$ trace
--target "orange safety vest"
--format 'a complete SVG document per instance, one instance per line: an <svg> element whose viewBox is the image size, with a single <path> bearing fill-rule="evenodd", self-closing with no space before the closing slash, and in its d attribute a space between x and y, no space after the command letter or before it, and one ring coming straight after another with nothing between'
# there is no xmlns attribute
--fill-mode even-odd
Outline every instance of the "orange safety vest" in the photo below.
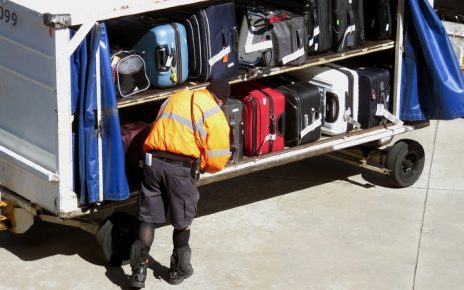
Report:
<svg viewBox="0 0 464 290"><path fill-rule="evenodd" d="M203 89L195 91L183 90L173 95L164 102L154 123L153 127L144 144L144 151L158 150L198 158L201 156L201 169L207 172L212 173L222 170L226 164L230 157L230 145L229 134L230 128L223 112L216 102L214 97L208 90ZM192 122L192 95L193 97L193 112L195 125L194 127ZM193 128L195 127L196 131L194 135Z"/></svg>

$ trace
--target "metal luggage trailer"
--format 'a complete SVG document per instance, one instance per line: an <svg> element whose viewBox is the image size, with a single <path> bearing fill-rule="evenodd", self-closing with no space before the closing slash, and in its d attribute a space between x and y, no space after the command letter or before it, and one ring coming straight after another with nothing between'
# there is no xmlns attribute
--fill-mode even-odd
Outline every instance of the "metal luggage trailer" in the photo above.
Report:
<svg viewBox="0 0 464 290"><path fill-rule="evenodd" d="M0 3L0 211L0 230L8 228L14 232L23 233L33 224L34 218L78 227L96 234L108 260L112 254L110 233L114 224L125 224L133 228L128 219L113 214L119 207L135 202L135 193L125 202L102 202L90 207L80 206L78 196L73 190L72 131L70 57L95 24L99 21L184 5L197 5L201 1L172 0L156 1L146 0L128 1L124 0L102 1L61 1L5 0ZM377 151L379 147L389 142L393 136L428 125L428 123L406 125L398 119L393 119L386 125L363 130L356 130L341 136L325 137L316 142L253 158L248 158L216 174L205 174L199 181L200 185L225 179L322 154L337 153L335 157L392 176L393 180L404 178L404 162L410 154L420 163L421 146L411 141L403 142L394 148L390 164L384 163L386 151ZM285 67L243 73L230 83L235 83L282 73L302 68L388 50L395 50L394 101L393 115L399 116L399 81L401 77L402 31L402 14L405 0L399 0L397 34L396 39L365 43L362 47L339 53L333 52L311 57L306 64L296 67ZM119 110L129 107L164 99L174 92L186 87L199 88L207 85L191 82L176 88L161 90L150 90L135 96L117 101ZM366 150L355 153L341 150L367 144L374 144L366 155ZM409 166L415 166L412 184L418 178L422 170L419 165L408 162ZM70 38L70 27L78 31ZM377 161L378 166L371 166L372 161ZM413 143L413 152L407 147ZM99 167L100 177L103 170ZM102 113L98 110L99 119Z"/></svg>

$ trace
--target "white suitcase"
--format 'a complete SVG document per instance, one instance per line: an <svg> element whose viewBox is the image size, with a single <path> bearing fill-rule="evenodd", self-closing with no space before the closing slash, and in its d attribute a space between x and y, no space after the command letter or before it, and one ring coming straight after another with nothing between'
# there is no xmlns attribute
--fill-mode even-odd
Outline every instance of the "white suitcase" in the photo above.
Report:
<svg viewBox="0 0 464 290"><path fill-rule="evenodd" d="M359 77L357 71L337 64L330 63L326 65L329 67L335 69L343 73L347 76L349 80L348 91L349 96L348 101L348 107L351 108L352 113L353 114L349 116L348 120L348 130L356 129L360 129L362 125L358 122L359 104Z"/></svg>
<svg viewBox="0 0 464 290"><path fill-rule="evenodd" d="M325 111L324 118L324 123L321 129L321 133L328 135L339 135L347 132L354 126L349 126L349 122L356 125L358 109L359 86L357 86L358 82L354 80L355 73L347 69L343 71L326 66L316 66L291 72L288 74L301 80L307 81L326 91L324 102ZM350 88L353 93L350 95Z"/></svg>

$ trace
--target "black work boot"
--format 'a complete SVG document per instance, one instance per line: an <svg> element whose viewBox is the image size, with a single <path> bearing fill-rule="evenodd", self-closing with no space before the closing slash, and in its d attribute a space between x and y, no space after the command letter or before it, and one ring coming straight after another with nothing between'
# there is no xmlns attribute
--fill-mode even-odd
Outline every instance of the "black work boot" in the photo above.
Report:
<svg viewBox="0 0 464 290"><path fill-rule="evenodd" d="M132 273L130 278L129 285L131 287L140 289L145 287L145 282L147 274L148 260L148 254L149 250L142 241L138 240L133 243L131 248L130 255L130 264L132 269Z"/></svg>
<svg viewBox="0 0 464 290"><path fill-rule="evenodd" d="M190 262L191 258L191 250L188 245L178 249L174 249L171 256L170 269L168 283L175 285L182 283L184 279L188 278L193 274L193 270L192 266Z"/></svg>
<svg viewBox="0 0 464 290"><path fill-rule="evenodd" d="M134 268L132 268L132 274L131 274L129 286L131 287L140 289L145 287L145 282L147 274L147 271L148 261L145 263L143 263L138 266Z"/></svg>

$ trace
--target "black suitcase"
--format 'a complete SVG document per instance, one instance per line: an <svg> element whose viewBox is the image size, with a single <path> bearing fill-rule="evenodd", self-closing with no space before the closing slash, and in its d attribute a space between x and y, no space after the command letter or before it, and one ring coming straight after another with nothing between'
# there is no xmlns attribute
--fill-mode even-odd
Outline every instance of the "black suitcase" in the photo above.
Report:
<svg viewBox="0 0 464 290"><path fill-rule="evenodd" d="M359 78L359 105L358 120L362 128L368 128L380 125L386 120L381 116L376 116L377 105L382 104L387 111L390 107L390 75L388 70L379 68L362 67L357 69L356 68Z"/></svg>
<svg viewBox="0 0 464 290"><path fill-rule="evenodd" d="M182 22L186 28L189 51L189 73L192 80L201 82L213 79L232 79L238 75L238 54L237 50L238 42L238 36L235 12L235 5L234 1L219 1L193 9L188 7L181 11L169 15Z"/></svg>
<svg viewBox="0 0 464 290"><path fill-rule="evenodd" d="M244 134L243 113L243 104L240 100L233 98L229 98L221 107L225 115L230 127L230 149L232 154L230 160L230 162L236 165L243 157L243 139Z"/></svg>
<svg viewBox="0 0 464 290"><path fill-rule="evenodd" d="M310 51L310 53L318 53L327 51L333 48L334 44L333 21L332 5L332 1L326 0L316 0L317 8L316 18L315 22L319 30L315 32L315 42L317 46L313 51Z"/></svg>
<svg viewBox="0 0 464 290"><path fill-rule="evenodd" d="M316 86L304 81L299 81L292 83L280 86L276 89L280 91L285 95L286 106L285 104L286 115L285 130L285 146L295 146L318 140L321 136L322 115L323 97L323 92Z"/></svg>
<svg viewBox="0 0 464 290"><path fill-rule="evenodd" d="M391 37L393 28L392 21L392 17L390 4L390 0L363 0L364 12L364 23L366 39L377 40L387 39Z"/></svg>
<svg viewBox="0 0 464 290"><path fill-rule="evenodd" d="M333 20L334 42L334 50L341 51L359 46L364 42L365 35L364 28L364 17L363 0L333 0Z"/></svg>

